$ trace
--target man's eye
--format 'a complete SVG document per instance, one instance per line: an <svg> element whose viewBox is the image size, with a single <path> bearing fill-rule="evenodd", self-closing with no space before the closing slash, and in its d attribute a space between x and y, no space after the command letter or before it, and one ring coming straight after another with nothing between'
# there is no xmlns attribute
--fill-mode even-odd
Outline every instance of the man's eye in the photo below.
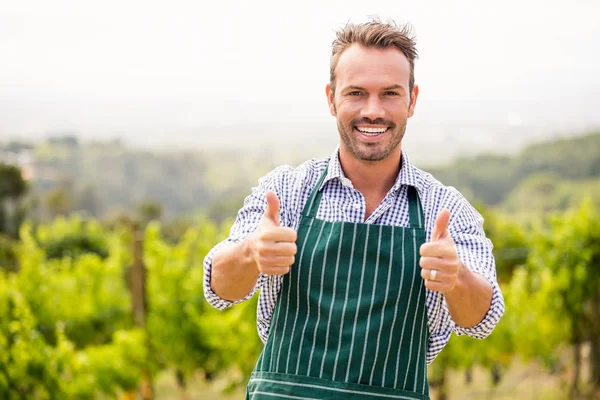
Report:
<svg viewBox="0 0 600 400"><path fill-rule="evenodd" d="M391 96L396 96L399 94L396 92L392 91L389 91L385 92L386 95Z"/></svg>
<svg viewBox="0 0 600 400"><path fill-rule="evenodd" d="M350 92L349 95L352 96L358 96L362 94L360 91L352 91L354 92Z"/></svg>

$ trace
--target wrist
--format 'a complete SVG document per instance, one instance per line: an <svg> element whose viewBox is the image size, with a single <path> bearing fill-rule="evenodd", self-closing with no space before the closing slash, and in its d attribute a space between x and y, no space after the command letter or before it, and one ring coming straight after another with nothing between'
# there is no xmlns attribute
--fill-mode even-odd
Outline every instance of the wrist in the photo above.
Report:
<svg viewBox="0 0 600 400"><path fill-rule="evenodd" d="M463 292L464 288L468 286L468 282L472 277L472 271L468 268L461 262L459 261L457 278L454 287L449 291L445 293L446 298L460 297L461 293Z"/></svg>
<svg viewBox="0 0 600 400"><path fill-rule="evenodd" d="M242 244L243 263L246 267L251 269L255 272L257 277L259 276L260 272L257 261L255 256L256 254L256 241L255 234L251 234Z"/></svg>

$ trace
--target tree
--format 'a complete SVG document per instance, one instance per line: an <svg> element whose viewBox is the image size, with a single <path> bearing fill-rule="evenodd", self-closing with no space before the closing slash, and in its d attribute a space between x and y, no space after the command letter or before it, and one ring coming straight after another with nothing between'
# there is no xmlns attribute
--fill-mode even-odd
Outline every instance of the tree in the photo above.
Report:
<svg viewBox="0 0 600 400"><path fill-rule="evenodd" d="M97 193L95 187L91 185L88 185L81 190L78 197L78 206L79 210L86 212L93 217L99 217L99 203Z"/></svg>
<svg viewBox="0 0 600 400"><path fill-rule="evenodd" d="M0 199L11 198L18 198L25 194L27 189L27 185L22 177L21 170L16 166L0 163Z"/></svg>
<svg viewBox="0 0 600 400"><path fill-rule="evenodd" d="M138 216L145 226L147 224L151 221L160 220L162 213L162 206L157 202L151 200L147 200L138 205L137 210Z"/></svg>
<svg viewBox="0 0 600 400"><path fill-rule="evenodd" d="M51 218L55 218L62 215L68 215L73 209L73 200L70 194L64 187L59 187L48 193L45 199L45 204L50 214Z"/></svg>
<svg viewBox="0 0 600 400"><path fill-rule="evenodd" d="M530 266L537 271L538 275L551 274L552 286L548 296L547 313L561 317L567 316L570 322L569 337L574 349L575 368L571 392L572 397L577 396L580 390L579 386L581 362L581 345L588 340L591 346L590 366L592 387L600 395L600 215L589 199L585 199L578 209L573 209L563 214L556 214L549 217L546 225L539 228L531 250L529 261Z"/></svg>
<svg viewBox="0 0 600 400"><path fill-rule="evenodd" d="M516 268L526 263L528 251L528 246L526 238L528 230L524 223L518 221L509 216L497 211L495 211L481 204L476 204L476 207L484 219L484 228L486 235L491 241L494 247L493 252L495 260L498 279L500 283L509 283Z"/></svg>
<svg viewBox="0 0 600 400"><path fill-rule="evenodd" d="M206 212L209 219L218 224L220 224L230 219L235 219L238 211L243 205L247 193L236 193L233 191L229 191L232 193L227 193L223 195L219 196L219 198L211 203Z"/></svg>
<svg viewBox="0 0 600 400"><path fill-rule="evenodd" d="M15 237L18 231L18 224L21 222L16 219L19 200L24 196L27 190L27 184L22 176L21 171L18 167L0 163L0 233L4 232Z"/></svg>
<svg viewBox="0 0 600 400"><path fill-rule="evenodd" d="M16 242L5 236L0 234L0 270L5 269L11 271L16 271L18 268L17 256L16 251Z"/></svg>

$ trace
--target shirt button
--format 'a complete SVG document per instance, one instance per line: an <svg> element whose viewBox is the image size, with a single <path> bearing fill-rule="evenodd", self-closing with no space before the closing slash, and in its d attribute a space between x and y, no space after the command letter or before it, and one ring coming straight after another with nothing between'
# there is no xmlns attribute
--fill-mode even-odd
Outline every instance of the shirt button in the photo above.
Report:
<svg viewBox="0 0 600 400"><path fill-rule="evenodd" d="M353 205L355 209L359 209L361 208L361 204L357 203Z"/></svg>

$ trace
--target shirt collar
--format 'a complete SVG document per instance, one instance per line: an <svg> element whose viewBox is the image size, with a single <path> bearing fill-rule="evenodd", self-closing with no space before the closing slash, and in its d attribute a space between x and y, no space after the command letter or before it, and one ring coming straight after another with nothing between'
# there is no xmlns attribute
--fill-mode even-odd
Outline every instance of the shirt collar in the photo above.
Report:
<svg viewBox="0 0 600 400"><path fill-rule="evenodd" d="M408 155L404 149L402 149L401 162L401 168L394 184L390 191L391 192L399 191L403 185L412 186L416 187L417 180L415 168L409 161ZM339 179L343 185L345 181L350 182L343 172L339 159L339 144L329 158L327 175L318 190L322 190L326 183L334 179Z"/></svg>

